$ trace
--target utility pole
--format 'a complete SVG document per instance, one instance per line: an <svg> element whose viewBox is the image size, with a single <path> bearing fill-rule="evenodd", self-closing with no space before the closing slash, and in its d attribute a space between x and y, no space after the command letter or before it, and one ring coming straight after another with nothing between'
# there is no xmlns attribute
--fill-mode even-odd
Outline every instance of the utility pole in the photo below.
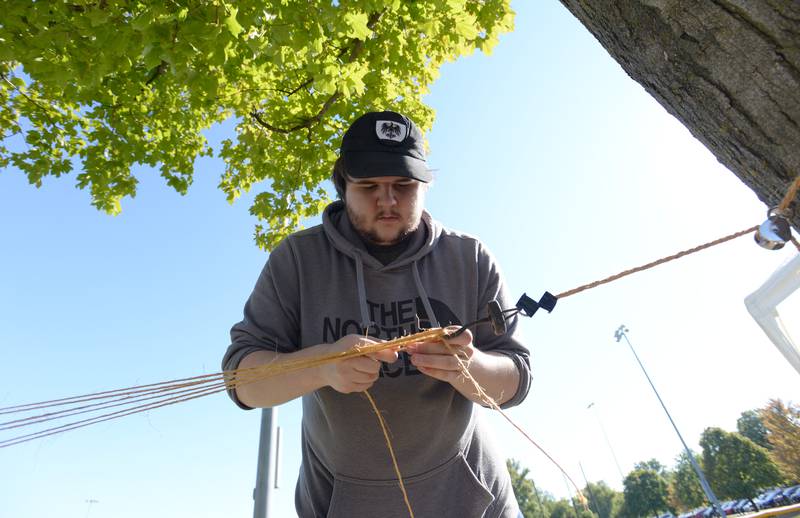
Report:
<svg viewBox="0 0 800 518"><path fill-rule="evenodd" d="M542 517L545 518L547 517L546 513L539 496L538 490L532 477L531 478L530 480L533 487L534 493L535 496L538 504L538 509Z"/></svg>
<svg viewBox="0 0 800 518"><path fill-rule="evenodd" d="M594 413L602 432L609 449L611 453L617 469L620 476L620 480L624 481L625 477L620 467L617 457L611 444L605 429L597 411L594 402L592 402L585 408L590 409L595 408Z"/></svg>
<svg viewBox="0 0 800 518"><path fill-rule="evenodd" d="M700 467L697 463L691 451L685 442L677 427L639 358L626 334L629 330L622 324L616 331L614 336L617 342L624 338L646 378L654 392L680 440L695 471L700 481L702 488L717 514L722 518L726 518L726 514L722 509L718 500L707 481Z"/></svg>
<svg viewBox="0 0 800 518"><path fill-rule="evenodd" d="M604 518L600 508L599 502L594 496L590 485L586 476L585 472L581 463L579 462L579 466L586 485L586 488L589 494L590 500L594 505L594 506L599 518ZM606 514L605 518L610 518L610 516Z"/></svg>
<svg viewBox="0 0 800 518"><path fill-rule="evenodd" d="M254 518L269 518L273 492L278 487L277 480L277 475L279 467L280 429L277 425L277 408L262 408L260 436L258 452L256 486L253 493L254 503Z"/></svg>
<svg viewBox="0 0 800 518"><path fill-rule="evenodd" d="M87 509L85 517L88 518L91 508L93 504L99 503L99 501L95 499L88 499L84 501L87 503Z"/></svg>

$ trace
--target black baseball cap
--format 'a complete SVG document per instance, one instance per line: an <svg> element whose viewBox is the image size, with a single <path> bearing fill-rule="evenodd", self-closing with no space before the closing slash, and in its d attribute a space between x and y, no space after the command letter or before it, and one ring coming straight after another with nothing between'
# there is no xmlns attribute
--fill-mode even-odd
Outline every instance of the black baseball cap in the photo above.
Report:
<svg viewBox="0 0 800 518"><path fill-rule="evenodd" d="M424 141L421 131L408 117L392 111L366 113L353 122L343 136L340 152L347 174L355 178L364 178L388 176L396 176L412 178L425 183L432 181L432 175L426 164Z"/></svg>

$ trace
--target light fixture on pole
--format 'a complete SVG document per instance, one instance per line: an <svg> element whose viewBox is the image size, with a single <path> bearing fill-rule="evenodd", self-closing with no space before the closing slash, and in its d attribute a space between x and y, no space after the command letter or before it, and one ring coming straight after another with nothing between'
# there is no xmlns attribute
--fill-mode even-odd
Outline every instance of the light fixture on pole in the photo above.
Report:
<svg viewBox="0 0 800 518"><path fill-rule="evenodd" d="M700 481L702 488L717 514L722 518L726 518L726 514L722 509L718 500L707 481L700 467L697 463L693 454L685 442L677 427L639 358L626 334L629 330L622 324L616 331L614 335L617 342L624 338L662 407L680 440L695 471Z"/></svg>

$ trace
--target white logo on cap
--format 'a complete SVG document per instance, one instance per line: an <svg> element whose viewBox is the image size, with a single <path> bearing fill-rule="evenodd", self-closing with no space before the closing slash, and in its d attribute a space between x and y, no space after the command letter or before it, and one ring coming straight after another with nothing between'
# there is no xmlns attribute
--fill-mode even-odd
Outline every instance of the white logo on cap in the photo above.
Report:
<svg viewBox="0 0 800 518"><path fill-rule="evenodd" d="M378 120L376 123L376 133L379 139L386 140L390 140L398 142L402 142L406 137L408 130L406 124L388 120Z"/></svg>

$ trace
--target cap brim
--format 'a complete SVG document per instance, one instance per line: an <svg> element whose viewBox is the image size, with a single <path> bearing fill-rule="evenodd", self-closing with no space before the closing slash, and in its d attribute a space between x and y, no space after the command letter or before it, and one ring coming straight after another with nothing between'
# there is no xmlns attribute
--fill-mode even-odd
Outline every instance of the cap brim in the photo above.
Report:
<svg viewBox="0 0 800 518"><path fill-rule="evenodd" d="M393 176L408 177L426 183L432 181L432 172L428 169L426 161L409 156L394 153L380 152L348 152L344 154L344 162L348 175L357 178L363 178Z"/></svg>

